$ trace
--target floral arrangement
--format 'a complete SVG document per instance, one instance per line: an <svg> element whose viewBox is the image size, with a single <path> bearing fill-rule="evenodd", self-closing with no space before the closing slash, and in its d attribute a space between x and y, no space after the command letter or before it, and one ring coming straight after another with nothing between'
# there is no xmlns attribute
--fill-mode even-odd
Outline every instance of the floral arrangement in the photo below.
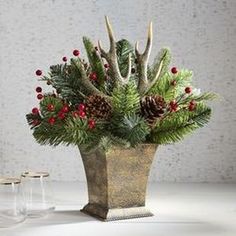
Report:
<svg viewBox="0 0 236 236"><path fill-rule="evenodd" d="M134 48L128 40L124 39L116 41L108 18L106 16L106 24L111 48L106 53L99 40L97 47L87 37L83 37L84 46L87 53L88 61L80 58L80 51L76 49L73 52L73 57L69 60L64 56L61 64L51 66L47 74L37 69L36 74L40 81L44 81L55 89L50 93L43 93L41 86L36 88L37 98L39 102L39 107L34 107L30 113L26 115L29 124L33 131L33 135L39 144L58 145L62 143L67 145L72 144L79 146L84 146L89 149L96 146L107 149L112 145L123 145L128 148L143 143L170 144L181 140L188 134L203 126L209 121L211 114L211 108L205 104L207 100L216 99L216 94L209 92L202 93L192 85L192 71L175 67L170 68L171 56L168 48L162 48L151 66L148 62L152 46L152 23L149 24L147 43L143 54L139 51L137 42Z"/></svg>

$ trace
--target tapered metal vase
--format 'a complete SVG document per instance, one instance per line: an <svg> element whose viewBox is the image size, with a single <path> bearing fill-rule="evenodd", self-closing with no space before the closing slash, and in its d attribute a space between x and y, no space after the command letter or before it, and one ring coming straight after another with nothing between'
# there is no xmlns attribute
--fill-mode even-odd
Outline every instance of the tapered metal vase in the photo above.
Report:
<svg viewBox="0 0 236 236"><path fill-rule="evenodd" d="M114 147L110 150L106 152L98 148L96 148L89 152L80 149L81 154L86 174L87 182L89 203L80 211L104 221L108 221L143 217L152 216L153 214L145 207L146 191L148 178L151 165L156 151L157 145L155 144L140 144L138 147L125 149L120 147Z"/></svg>

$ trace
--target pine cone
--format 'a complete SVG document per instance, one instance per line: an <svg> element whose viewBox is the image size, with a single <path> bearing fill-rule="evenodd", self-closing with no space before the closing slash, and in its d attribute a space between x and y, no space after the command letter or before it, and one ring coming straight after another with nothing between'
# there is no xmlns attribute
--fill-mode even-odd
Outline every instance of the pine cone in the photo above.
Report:
<svg viewBox="0 0 236 236"><path fill-rule="evenodd" d="M147 96L143 97L140 103L141 105L141 115L151 124L152 124L157 120L155 119L161 118L164 114L166 107L166 103L164 100L164 98L158 95L154 95L152 96Z"/></svg>
<svg viewBox="0 0 236 236"><path fill-rule="evenodd" d="M111 113L111 105L107 102L105 98L97 95L92 95L88 97L86 103L86 110L88 114L92 117L100 119L107 119L110 117Z"/></svg>

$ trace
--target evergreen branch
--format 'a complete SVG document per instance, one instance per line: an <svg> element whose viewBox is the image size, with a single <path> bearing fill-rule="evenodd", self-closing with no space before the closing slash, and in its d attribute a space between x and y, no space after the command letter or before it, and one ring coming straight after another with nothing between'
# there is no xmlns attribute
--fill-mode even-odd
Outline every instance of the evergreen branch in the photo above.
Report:
<svg viewBox="0 0 236 236"><path fill-rule="evenodd" d="M129 54L130 56L131 54L131 58L132 68L134 68L134 62L133 64L134 58L134 49L130 42L124 38L116 43L116 49L117 59L121 75L123 76L127 75L129 67L128 69Z"/></svg>
<svg viewBox="0 0 236 236"><path fill-rule="evenodd" d="M107 151L113 146L120 146L126 148L127 148L131 146L130 144L127 140L113 135L113 134L109 132L105 134L107 135L105 136L103 136L100 140L100 141L98 145L99 148L104 150Z"/></svg>
<svg viewBox="0 0 236 236"><path fill-rule="evenodd" d="M53 96L49 94L50 95L44 95L44 97L40 102L40 111L43 118L47 118L57 116L58 112L60 111L63 106L62 100L61 99L57 97L53 97ZM51 111L48 110L47 107L49 104L53 105L54 109Z"/></svg>
<svg viewBox="0 0 236 236"><path fill-rule="evenodd" d="M75 118L70 116L64 121L56 121L55 125L50 125L47 121L47 119L43 120L39 126L33 128L33 135L38 143L42 145L46 145L47 144L55 146L61 144L70 145L68 144L80 145L97 142L100 138L101 132L101 125L98 123L95 129L89 129L87 119Z"/></svg>
<svg viewBox="0 0 236 236"><path fill-rule="evenodd" d="M189 96L187 99L187 102L193 100L196 102L209 101L215 100L215 99L219 98L219 95L215 93L210 92L206 92L204 93L203 93L199 95L194 95L194 94Z"/></svg>
<svg viewBox="0 0 236 236"><path fill-rule="evenodd" d="M84 91L81 87L79 76L78 74L71 65L63 64L59 64L61 65L56 65L50 66L50 69L49 76L43 76L42 80L47 82L53 86L63 99L64 99L71 102L70 103L74 104L78 103L82 101L84 97Z"/></svg>
<svg viewBox="0 0 236 236"><path fill-rule="evenodd" d="M148 93L149 95L152 94L157 94L161 96L168 102L182 95L184 92L185 87L190 86L191 86L191 84L192 72L188 70L180 70L177 75L174 75L170 73L169 72L164 74L157 82ZM172 83L175 79L176 84L173 87Z"/></svg>
<svg viewBox="0 0 236 236"><path fill-rule="evenodd" d="M67 119L65 126L65 128L67 136L66 138L67 142L68 142L75 145L80 145L92 142L98 138L95 130L91 131L88 127L88 123L86 119L74 118L70 118L72 119Z"/></svg>
<svg viewBox="0 0 236 236"><path fill-rule="evenodd" d="M68 145L71 143L66 140L66 136L65 127L61 125L50 126L50 125L45 122L44 122L39 125L40 126L35 127L33 131L33 135L35 139L38 143L42 145L46 145L57 146L57 145L62 144Z"/></svg>
<svg viewBox="0 0 236 236"><path fill-rule="evenodd" d="M148 125L144 119L136 114L129 114L131 115L126 115L123 117L117 118L115 121L114 119L112 125L111 123L111 128L114 134L119 137L126 140L133 146L145 140L147 135L150 131L150 129Z"/></svg>
<svg viewBox="0 0 236 236"><path fill-rule="evenodd" d="M167 117L158 123L156 127L152 130L150 137L151 140L156 143L161 144L166 144L176 142L182 140L184 136L188 134L193 132L196 129L202 127L209 121L211 114L211 109L203 104L199 103L194 111L189 112L191 111L185 110L183 109L177 112L173 113L172 113Z"/></svg>
<svg viewBox="0 0 236 236"><path fill-rule="evenodd" d="M100 90L104 90L105 72L105 71L102 59L98 53L96 51L93 44L88 37L83 37L83 41L87 54L88 59L91 67L92 71L96 73L98 78L98 85Z"/></svg>
<svg viewBox="0 0 236 236"><path fill-rule="evenodd" d="M134 113L139 109L140 105L140 98L136 88L136 85L132 83L131 83L115 88L112 94L112 101L114 112L120 115L127 115L131 113Z"/></svg>

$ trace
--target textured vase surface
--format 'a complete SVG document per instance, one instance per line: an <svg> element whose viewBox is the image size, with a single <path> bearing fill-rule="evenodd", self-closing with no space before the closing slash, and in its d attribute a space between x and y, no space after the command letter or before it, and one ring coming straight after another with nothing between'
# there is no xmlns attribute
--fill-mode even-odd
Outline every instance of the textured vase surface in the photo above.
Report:
<svg viewBox="0 0 236 236"><path fill-rule="evenodd" d="M88 152L82 149L80 150L86 174L87 181L89 202L81 211L85 213L98 218L101 220L107 221L140 217L152 216L152 214L145 206L146 190L149 173L156 150L157 146L156 144L141 144L136 147L127 149L119 147L114 147L106 152L102 149L96 148Z"/></svg>

